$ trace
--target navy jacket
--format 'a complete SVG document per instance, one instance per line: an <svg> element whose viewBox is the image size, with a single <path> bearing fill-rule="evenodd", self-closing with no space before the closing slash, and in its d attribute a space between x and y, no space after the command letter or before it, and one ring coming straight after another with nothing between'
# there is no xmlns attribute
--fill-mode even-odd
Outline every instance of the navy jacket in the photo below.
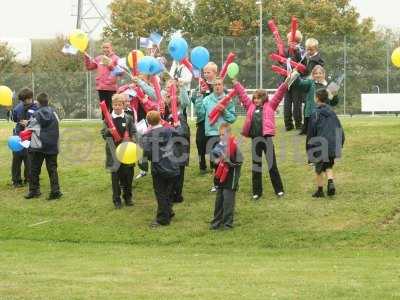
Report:
<svg viewBox="0 0 400 300"><path fill-rule="evenodd" d="M16 124L15 129L14 127L13 134L16 135L20 135L18 134L26 128L22 124L18 123L23 120L30 120L33 115L38 108L37 107L35 103L30 104L29 106L25 106L23 101L20 101L13 109L11 114L11 118Z"/></svg>
<svg viewBox="0 0 400 300"><path fill-rule="evenodd" d="M38 124L39 130L34 132L36 132L38 136L39 142L36 147L32 143L32 139L29 150L39 152L50 155L54 155L58 154L59 150L58 144L59 142L59 121L53 108L48 106L38 107L38 110L33 114L33 119L29 125L30 127L32 123Z"/></svg>
<svg viewBox="0 0 400 300"><path fill-rule="evenodd" d="M151 130L143 136L143 156L152 162L151 167L151 171L153 175L165 178L172 178L177 176L180 174L179 163L179 158L175 157L174 144L173 138L177 136L177 133L174 129L162 127L158 127Z"/></svg>
<svg viewBox="0 0 400 300"><path fill-rule="evenodd" d="M315 108L310 118L306 142L306 147L308 154L309 161L312 162L326 161L330 158L338 158L341 156L341 152L345 139L343 128L337 116L329 105L322 105Z"/></svg>

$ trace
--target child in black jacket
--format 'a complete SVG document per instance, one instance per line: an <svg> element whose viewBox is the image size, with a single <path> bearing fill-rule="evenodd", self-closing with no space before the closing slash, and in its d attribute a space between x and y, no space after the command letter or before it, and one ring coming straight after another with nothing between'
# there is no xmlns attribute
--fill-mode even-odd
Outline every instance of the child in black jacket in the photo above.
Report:
<svg viewBox="0 0 400 300"><path fill-rule="evenodd" d="M238 147L236 140L231 132L231 126L227 123L225 123L220 126L220 142L212 149L212 155L218 164L215 174L214 180L214 184L217 188L216 198L214 212L214 217L210 225L210 230L215 230L220 228L227 229L232 229L233 227L234 209L236 192L238 188L241 168L243 157Z"/></svg>
<svg viewBox="0 0 400 300"><path fill-rule="evenodd" d="M29 193L24 197L27 199L36 198L41 195L39 178L43 161L46 161L46 166L50 181L51 191L47 199L52 200L59 199L62 195L60 190L57 166L57 158L59 151L59 120L57 115L53 109L48 106L49 101L47 93L42 93L37 96L37 101L39 105L38 109L34 114L32 119L29 123L27 128L32 130L32 135L29 150L29 157L31 165L31 174L29 182Z"/></svg>
<svg viewBox="0 0 400 300"><path fill-rule="evenodd" d="M106 167L111 171L111 175L113 195L112 197L115 208L119 210L122 206L121 197L121 187L123 191L122 196L126 206L133 206L132 195L132 186L134 171L134 164L123 164L116 160L114 155L116 147L123 141L136 141L136 129L133 118L124 111L125 105L125 96L121 94L116 94L112 96L112 111L111 115L113 124L117 130L121 141L115 141L111 134L110 130L105 122L102 132L103 138L107 141L106 146Z"/></svg>
<svg viewBox="0 0 400 300"><path fill-rule="evenodd" d="M33 115L37 109L36 105L33 101L33 91L28 88L23 88L18 94L18 98L20 102L14 107L10 115L12 119L16 124L16 125L13 131L13 135L18 135L25 129ZM26 148L18 152L13 152L12 169L12 180L13 186L17 188L23 186L21 174L22 161L24 164L24 184L28 183L29 179L30 169L30 163L28 157L28 152Z"/></svg>
<svg viewBox="0 0 400 300"><path fill-rule="evenodd" d="M157 111L151 111L147 113L146 119L151 128L144 135L142 139L143 147L143 156L147 159L151 161L151 170L154 192L158 203L156 218L150 225L151 228L156 228L162 225L164 226L170 224L172 218L175 214L172 209L172 193L175 181L177 181L180 171L178 161L174 154L174 137L176 137L176 131L171 127L162 127L160 113Z"/></svg>
<svg viewBox="0 0 400 300"><path fill-rule="evenodd" d="M316 102L317 106L310 119L308 130L306 147L309 161L315 164L316 178L318 189L312 196L317 198L325 196L323 189L324 180L323 175L325 172L328 179L327 192L328 196L332 196L335 195L335 189L333 172L332 168L333 168L335 158L341 157L341 153L345 138L342 126L337 116L327 103L329 102L329 92L325 89L321 89L316 92Z"/></svg>

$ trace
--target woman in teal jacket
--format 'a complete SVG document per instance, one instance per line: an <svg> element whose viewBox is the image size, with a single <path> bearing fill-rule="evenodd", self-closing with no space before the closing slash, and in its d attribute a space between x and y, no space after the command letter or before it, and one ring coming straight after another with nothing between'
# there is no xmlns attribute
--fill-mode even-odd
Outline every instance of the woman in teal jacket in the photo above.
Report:
<svg viewBox="0 0 400 300"><path fill-rule="evenodd" d="M210 152L219 141L219 128L221 124L226 123L234 123L236 119L235 106L232 100L228 105L223 111L218 119L214 124L210 124L209 118L208 117L211 112L218 104L218 103L225 95L223 80L218 78L213 81L213 93L203 98L197 98L195 104L196 114L198 119L205 119L205 134L207 142L206 143L206 153L209 154ZM210 156L210 165L214 168L216 167ZM217 188L212 187L211 191L215 192Z"/></svg>
<svg viewBox="0 0 400 300"><path fill-rule="evenodd" d="M316 91L322 88L327 88L328 84L325 78L326 76L324 68L320 65L316 65L312 71L311 75L313 79L298 79L294 84L301 89L306 93L304 111L304 124L302 130L299 134L307 134L308 125L310 117L311 117L312 113L316 107L315 100L315 95ZM335 106L338 104L339 100L338 96L331 94L330 96L329 103L326 103L331 106Z"/></svg>

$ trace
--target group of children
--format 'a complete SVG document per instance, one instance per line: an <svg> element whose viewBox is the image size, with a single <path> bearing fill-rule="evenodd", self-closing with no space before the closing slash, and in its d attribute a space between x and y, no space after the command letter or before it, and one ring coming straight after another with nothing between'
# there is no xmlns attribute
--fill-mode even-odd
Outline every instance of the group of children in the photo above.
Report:
<svg viewBox="0 0 400 300"><path fill-rule="evenodd" d="M40 183L39 179L43 162L45 161L50 181L50 186L51 190L47 199L52 200L59 199L62 195L59 184L57 166L57 159L59 148L59 120L57 115L53 109L49 106L49 96L45 93L38 94L35 101L33 101L33 91L28 88L23 88L18 94L19 103L12 109L11 118L16 124L12 134L20 136L22 140L28 142L24 148L17 152L13 152L12 167L12 183L15 188L20 188L27 184L29 185L29 190L25 197L27 199L37 198L41 196ZM21 171L22 163L24 163L24 180L22 180Z"/></svg>
<svg viewBox="0 0 400 300"><path fill-rule="evenodd" d="M133 141L143 149L143 156L137 164L144 175L148 170L148 162L151 161L151 172L155 196L157 200L157 212L151 228L168 225L174 216L173 205L184 201L183 192L185 169L189 162L190 146L190 130L187 120L187 107L193 102L196 114L196 142L199 158L199 170L204 175L207 169L206 154L210 154L210 168L215 172L211 192L216 192L214 216L209 229L229 229L233 227L235 195L238 188L243 158L236 139L232 132L231 126L237 119L234 101L226 103L222 101L228 92L224 85L223 78L218 77L218 66L210 61L203 69L203 77L190 99L187 88L188 82L178 78L184 66L177 64L172 78L158 81L165 87L160 91L156 89L154 82L147 76L134 77L131 84L120 87L112 97L109 118L103 115L104 123L102 135L106 142L106 166L111 171L112 197L115 208L120 209L123 204L133 206L132 184L134 175L134 165L121 163L116 159L115 150L123 141ZM263 195L262 178L262 152L265 156L271 181L276 197L284 197L284 188L277 164L273 140L276 132L275 113L281 101L285 98L285 104L294 102L301 93L305 94L304 125L297 121L295 127L307 134L306 144L309 162L315 165L317 190L312 197L324 197L324 172L328 178L327 192L329 196L336 194L332 169L335 158L339 157L344 140L344 135L340 122L330 106L337 103L337 96L326 88L325 74L317 48L319 43L312 38L306 42L307 56L297 55L299 62L305 61L312 78L301 77L296 70L290 72L270 99L265 90L257 90L250 99L241 83L234 79L233 86L237 99L247 112L241 134L251 139L252 153L252 199L257 200ZM56 199L62 196L59 188L57 170L58 136L58 118L48 105L47 94L42 94L37 97L39 108L32 102L33 94L25 89L20 94L21 103L14 109L13 118L17 124L14 135L27 128L39 138L40 145L36 147L32 138L29 150L13 154L12 178L14 186L21 186L20 164L24 161L26 170L31 170L25 178L29 183L28 199L40 196L39 177L41 165L45 159L51 183L50 199ZM293 128L292 120L285 116L285 126L289 131ZM301 34L296 34L296 45L301 39ZM210 114L217 114L217 119L210 118ZM111 124L106 120L111 119Z"/></svg>

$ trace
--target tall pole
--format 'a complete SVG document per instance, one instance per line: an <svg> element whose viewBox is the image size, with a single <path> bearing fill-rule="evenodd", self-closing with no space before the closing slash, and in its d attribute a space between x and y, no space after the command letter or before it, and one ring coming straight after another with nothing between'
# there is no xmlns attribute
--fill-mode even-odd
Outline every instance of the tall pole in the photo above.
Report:
<svg viewBox="0 0 400 300"><path fill-rule="evenodd" d="M344 98L343 96L344 102L344 116L346 113L346 81L347 71L346 73L347 65L347 47L346 34L344 37Z"/></svg>
<svg viewBox="0 0 400 300"><path fill-rule="evenodd" d="M390 76L390 70L389 55L390 57L389 50L389 42L387 42L386 45L387 50L386 57L386 89L387 93L390 93L390 82L389 84Z"/></svg>
<svg viewBox="0 0 400 300"><path fill-rule="evenodd" d="M260 89L262 89L263 85L263 67L262 63L263 63L262 57L263 49L263 41L262 22L262 0L258 0L259 8L259 19L260 17L259 24L259 36L260 34L259 40L260 38L259 44L260 46L259 51L260 49L259 57L259 61L260 77L259 81L260 85Z"/></svg>
<svg viewBox="0 0 400 300"><path fill-rule="evenodd" d="M83 4L83 0L78 0L77 15L77 20L76 27L77 29L81 29L82 25L82 16Z"/></svg>

